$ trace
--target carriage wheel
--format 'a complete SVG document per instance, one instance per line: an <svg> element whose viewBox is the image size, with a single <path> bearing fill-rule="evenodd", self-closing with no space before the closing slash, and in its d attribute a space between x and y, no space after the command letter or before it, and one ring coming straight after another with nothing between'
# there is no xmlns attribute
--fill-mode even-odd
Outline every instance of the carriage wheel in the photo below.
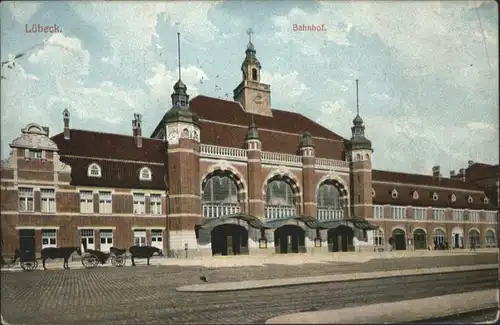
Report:
<svg viewBox="0 0 500 325"><path fill-rule="evenodd" d="M125 265L125 260L124 256L115 256L112 260L112 264L117 267L121 267Z"/></svg>
<svg viewBox="0 0 500 325"><path fill-rule="evenodd" d="M20 264L23 270L27 271L31 271L37 268L38 266L38 262L36 261L30 261L26 262L21 262Z"/></svg>
<svg viewBox="0 0 500 325"><path fill-rule="evenodd" d="M99 263L99 259L95 255L91 254L83 257L82 258L82 264L83 264L85 268L93 268L97 267Z"/></svg>

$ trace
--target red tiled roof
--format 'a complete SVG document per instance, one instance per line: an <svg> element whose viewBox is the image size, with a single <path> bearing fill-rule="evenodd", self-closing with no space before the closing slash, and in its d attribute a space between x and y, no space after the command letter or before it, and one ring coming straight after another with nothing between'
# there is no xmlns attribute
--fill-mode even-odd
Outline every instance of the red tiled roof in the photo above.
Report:
<svg viewBox="0 0 500 325"><path fill-rule="evenodd" d="M107 158L114 159L136 161L145 161L163 163L163 158L164 146L162 140L146 138L142 138L142 148L136 148L133 136L72 129L70 129L70 140L65 140L62 132L50 138L58 145L60 156L69 155L85 157Z"/></svg>
<svg viewBox="0 0 500 325"><path fill-rule="evenodd" d="M488 179L493 178L491 179L496 179L499 171L499 165L492 165L480 163L475 163L466 169L465 176L466 174L466 179L472 181Z"/></svg>
<svg viewBox="0 0 500 325"><path fill-rule="evenodd" d="M74 158L61 156L60 160L72 167L71 177L72 177L71 185L78 186L93 186L115 188L153 189L161 190L165 189L164 180L164 167L159 165L153 165L140 163L118 162L106 160L90 159ZM88 166L92 163L97 163L101 168L102 178L88 177L87 172ZM143 181L139 180L139 170L143 167L148 167L152 173L152 181Z"/></svg>
<svg viewBox="0 0 500 325"><path fill-rule="evenodd" d="M72 185L79 186L94 186L124 188L153 189L164 189L164 165L152 165L147 162L163 163L164 144L162 140L142 138L142 148L136 148L133 136L70 129L70 140L65 140L62 132L50 138L58 145L61 160L72 167ZM102 178L87 177L87 168L93 161L101 167ZM152 172L152 181L140 181L138 177L138 170L146 165ZM112 161L104 159L114 159Z"/></svg>
<svg viewBox="0 0 500 325"><path fill-rule="evenodd" d="M442 177L439 179L435 178L431 175L412 174L406 173L388 171L378 170L372 170L372 180L374 181L389 182L411 184L420 185L435 186L449 188L463 189L474 190L478 191L482 190L479 186L474 183L470 182L466 182L459 180Z"/></svg>
<svg viewBox="0 0 500 325"><path fill-rule="evenodd" d="M375 191L375 196L373 199L373 204L378 204L382 205L386 204L393 205L435 207L445 207L461 209L479 209L494 210L496 209L491 200L491 198L488 204L484 204L484 194L476 193L465 193L462 191L457 192L452 189L437 189L419 188L397 184L397 185L374 183L373 187ZM395 199L392 198L392 191L395 189L398 193L398 197ZM418 199L413 198L413 191L417 191L418 195ZM452 203L451 197L454 193L456 197L456 201ZM473 199L473 203L468 203L469 194ZM438 200L433 199L433 193L438 194Z"/></svg>
<svg viewBox="0 0 500 325"><path fill-rule="evenodd" d="M373 187L375 191L374 204L382 204L441 207L477 209L495 209L490 197L490 203L484 204L485 193L476 193L484 190L472 182L466 182L454 179L444 178L437 179L430 175L411 174L378 170L372 170ZM424 188L413 186L411 185L420 185L441 187L440 189ZM392 192L395 188L399 196L395 199L392 198ZM413 193L416 190L418 194L419 199L413 199ZM451 202L451 197L454 193L456 197L456 202ZM468 203L468 198L469 194L473 199L473 203ZM433 200L433 193L438 194L438 200ZM462 190L471 190L470 194ZM461 189L462 191L454 191L454 189ZM377 183L377 181L385 183Z"/></svg>
<svg viewBox="0 0 500 325"><path fill-rule="evenodd" d="M263 150L267 151L297 154L300 138L306 131L311 132L316 148L316 156L321 158L344 159L344 146L342 137L304 116L296 113L272 109L273 117L264 116L246 113L237 102L218 99L202 96L198 96L191 100L191 108L200 119L201 139L202 143L240 148L243 147L247 128L253 120L258 128Z"/></svg>

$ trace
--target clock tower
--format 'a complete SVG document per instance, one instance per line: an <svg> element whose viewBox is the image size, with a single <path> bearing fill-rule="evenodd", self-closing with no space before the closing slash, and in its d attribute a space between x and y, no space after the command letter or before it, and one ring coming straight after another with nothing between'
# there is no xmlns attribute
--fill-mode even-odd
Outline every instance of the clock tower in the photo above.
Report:
<svg viewBox="0 0 500 325"><path fill-rule="evenodd" d="M249 42L246 51L245 50L246 56L241 66L243 80L233 91L233 97L235 101L240 102L246 112L248 113L267 116L272 116L271 106L270 85L264 84L260 82L261 72L261 65L256 56L256 51L251 39L253 32L250 28L247 32L249 36Z"/></svg>

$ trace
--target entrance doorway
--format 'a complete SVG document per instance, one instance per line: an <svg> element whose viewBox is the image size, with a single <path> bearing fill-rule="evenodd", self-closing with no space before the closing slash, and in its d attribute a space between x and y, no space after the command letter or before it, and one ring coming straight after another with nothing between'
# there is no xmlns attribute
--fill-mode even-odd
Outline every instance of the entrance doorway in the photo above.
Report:
<svg viewBox="0 0 500 325"><path fill-rule="evenodd" d="M414 232L413 240L414 242L414 249L427 249L426 237L426 233L421 229L416 229Z"/></svg>
<svg viewBox="0 0 500 325"><path fill-rule="evenodd" d="M35 243L35 230L33 229L19 229L19 249L23 251L35 251L36 244Z"/></svg>
<svg viewBox="0 0 500 325"><path fill-rule="evenodd" d="M211 235L212 255L221 255L223 256L232 255L248 254L248 232L246 228L242 226L233 224L224 224L216 227L211 231Z"/></svg>
<svg viewBox="0 0 500 325"><path fill-rule="evenodd" d="M81 242L84 248L87 250L92 249L90 250L95 250L94 230L92 229L82 229L80 230L81 238Z"/></svg>
<svg viewBox="0 0 500 325"><path fill-rule="evenodd" d="M395 250L406 250L406 238L405 231L401 229L394 229L392 233L392 235L394 247Z"/></svg>
<svg viewBox="0 0 500 325"><path fill-rule="evenodd" d="M284 225L284 226L277 228L274 232L275 249L276 253L284 254L289 253L294 253L305 252L305 231L301 227L294 225Z"/></svg>
<svg viewBox="0 0 500 325"><path fill-rule="evenodd" d="M112 230L105 229L101 229L100 232L100 250L104 252L109 252L111 247L113 247L113 234Z"/></svg>
<svg viewBox="0 0 500 325"><path fill-rule="evenodd" d="M354 249L353 243L354 233L353 229L348 226L342 225L340 226L329 230L327 234L327 238L329 246L332 252L342 252L353 251Z"/></svg>

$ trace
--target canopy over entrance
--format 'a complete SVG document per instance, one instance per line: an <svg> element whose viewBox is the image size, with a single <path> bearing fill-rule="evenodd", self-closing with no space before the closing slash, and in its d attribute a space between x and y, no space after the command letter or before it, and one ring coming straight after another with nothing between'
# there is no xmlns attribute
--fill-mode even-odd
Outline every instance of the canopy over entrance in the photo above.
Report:
<svg viewBox="0 0 500 325"><path fill-rule="evenodd" d="M336 228L340 226L344 226L352 224L355 228L362 230L374 230L379 229L379 226L373 225L363 218L359 217L353 217L349 218L341 219L337 220L333 220L321 222L319 224L322 229L331 229Z"/></svg>
<svg viewBox="0 0 500 325"><path fill-rule="evenodd" d="M202 229L207 230L211 230L220 225L225 224L228 219L239 219L247 222L249 226L258 229L268 229L272 228L263 223L259 218L248 214L242 213L236 213L238 214L226 215L221 217L215 218L206 218L202 219L202 223L195 226L196 230Z"/></svg>
<svg viewBox="0 0 500 325"><path fill-rule="evenodd" d="M238 214L227 215L216 218L204 218L201 224L196 225L195 229L198 230L200 229L211 230L220 225L226 223L228 219L239 219L247 222L249 226L258 229L276 229L288 224L292 221L303 222L309 229L332 229L343 225L346 226L352 226L361 230L377 230L379 227L370 223L362 217L354 217L342 219L326 221L321 222L315 218L307 216L294 216L281 219L276 219L264 221L254 216L244 213L236 213Z"/></svg>

